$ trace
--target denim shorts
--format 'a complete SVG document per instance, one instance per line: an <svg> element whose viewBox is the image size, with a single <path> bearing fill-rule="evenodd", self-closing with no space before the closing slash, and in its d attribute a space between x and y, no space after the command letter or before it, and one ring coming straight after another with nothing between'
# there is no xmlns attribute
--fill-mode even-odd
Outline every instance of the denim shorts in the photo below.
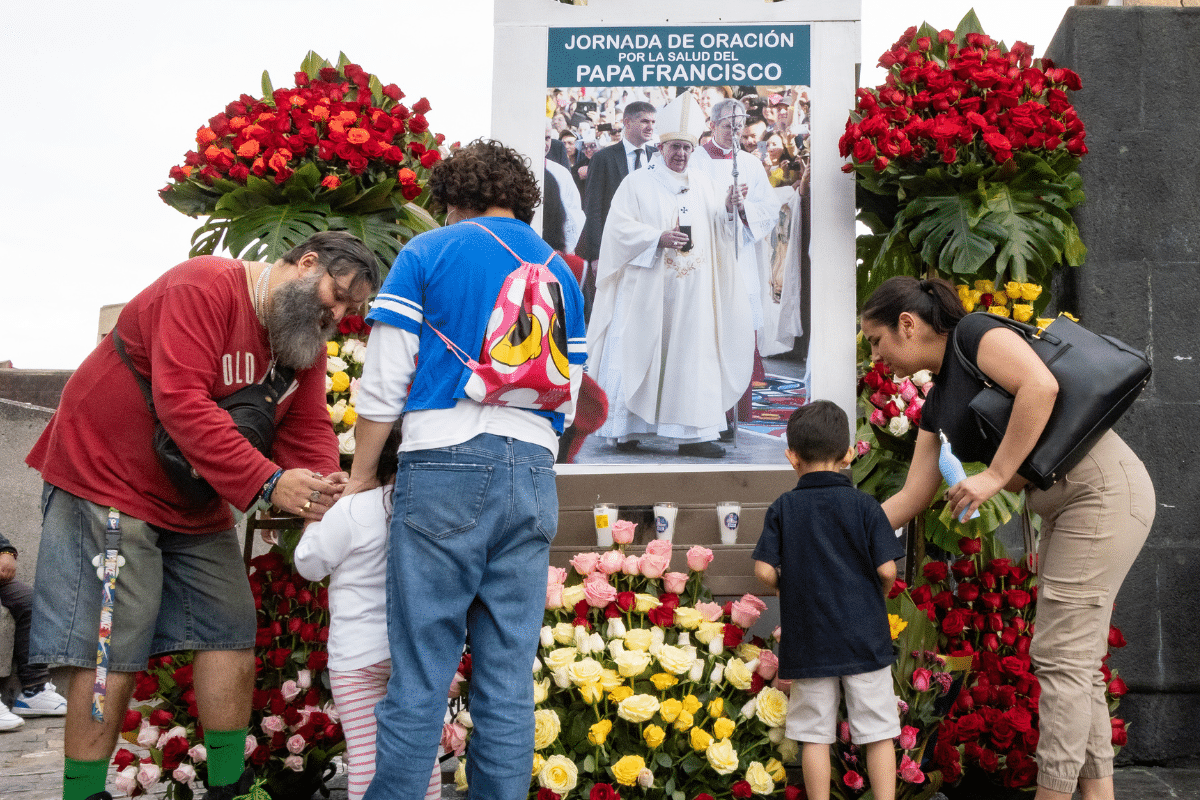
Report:
<svg viewBox="0 0 1200 800"><path fill-rule="evenodd" d="M832 744L836 741L836 730L840 696L844 691L852 742L860 745L893 738L900 735L901 731L891 668L887 667L875 671L850 676L797 679L792 681L789 707L786 722L786 736L800 742Z"/></svg>
<svg viewBox="0 0 1200 800"><path fill-rule="evenodd" d="M209 534L187 534L165 530L122 513L119 553L124 559L116 579L109 669L119 672L136 672L146 668L150 655L183 650L238 650L254 648L256 625L255 608L235 529ZM42 498L43 531L37 563L30 660L88 668L96 666L101 585L93 559L103 554L108 509L45 483Z"/></svg>

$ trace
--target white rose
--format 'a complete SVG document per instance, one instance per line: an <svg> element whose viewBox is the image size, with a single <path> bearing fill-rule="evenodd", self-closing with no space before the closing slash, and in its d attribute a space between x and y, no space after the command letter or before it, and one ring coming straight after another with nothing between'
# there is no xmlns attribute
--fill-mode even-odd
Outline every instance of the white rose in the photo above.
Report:
<svg viewBox="0 0 1200 800"><path fill-rule="evenodd" d="M902 414L890 420L887 427L889 432L896 436L903 436L909 431L911 424L908 418Z"/></svg>
<svg viewBox="0 0 1200 800"><path fill-rule="evenodd" d="M356 442L354 429L352 428L337 435L339 446L339 453L343 455L354 455Z"/></svg>
<svg viewBox="0 0 1200 800"><path fill-rule="evenodd" d="M554 642L553 632L549 625L545 625L541 628L540 635L540 642L542 647L547 648L552 646Z"/></svg>
<svg viewBox="0 0 1200 800"><path fill-rule="evenodd" d="M331 375L337 372L346 372L348 368L346 362L338 356L327 357L327 373Z"/></svg>
<svg viewBox="0 0 1200 800"><path fill-rule="evenodd" d="M555 625L552 630L555 641L564 645L573 644L575 640L575 626L570 623L562 622Z"/></svg>
<svg viewBox="0 0 1200 800"><path fill-rule="evenodd" d="M924 369L913 374L910 379L915 386L922 386L930 381L932 376L930 370Z"/></svg>
<svg viewBox="0 0 1200 800"><path fill-rule="evenodd" d="M348 407L346 401L339 401L333 405L328 407L331 421L332 423L336 424L341 422Z"/></svg>
<svg viewBox="0 0 1200 800"><path fill-rule="evenodd" d="M702 679L705 667L705 662L701 660L697 659L693 662L689 675L689 681L698 682Z"/></svg>
<svg viewBox="0 0 1200 800"><path fill-rule="evenodd" d="M615 617L608 620L606 634L608 639L623 639L627 631L623 621Z"/></svg>
<svg viewBox="0 0 1200 800"><path fill-rule="evenodd" d="M455 721L462 725L464 727L469 729L473 727L473 723L469 711L465 709L462 709L455 718Z"/></svg>

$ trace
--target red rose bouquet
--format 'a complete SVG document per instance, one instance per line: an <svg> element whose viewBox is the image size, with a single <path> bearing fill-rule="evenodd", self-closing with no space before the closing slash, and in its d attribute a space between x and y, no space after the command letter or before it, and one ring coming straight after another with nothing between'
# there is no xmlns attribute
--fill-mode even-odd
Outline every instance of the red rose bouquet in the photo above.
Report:
<svg viewBox="0 0 1200 800"><path fill-rule="evenodd" d="M888 276L937 274L959 283L988 278L997 288L1009 281L1047 283L1051 269L1063 263L1078 267L1087 251L1067 210L1084 199L1077 164L1086 151L1084 127L1066 93L1081 88L1077 74L1032 57L1033 48L1019 41L1009 50L983 33L972 11L954 31L911 27L879 60L889 74L884 85L859 90L839 148L858 184L859 218L873 233L859 239L860 274L859 289L864 297Z"/></svg>
<svg viewBox="0 0 1200 800"><path fill-rule="evenodd" d="M363 239L386 266L391 264L403 243L416 234L439 224L425 209L430 197L424 188L430 169L441 157L442 135L429 132L429 103L423 97L410 107L400 102L405 94L394 84L385 84L342 55L336 67L310 51L294 77L294 87L275 89L264 72L261 99L243 94L196 131L196 148L170 170L170 183L159 192L165 203L190 216L207 215L207 220L194 234L191 255L210 254L223 246L236 256L270 261L319 230L347 230Z"/></svg>

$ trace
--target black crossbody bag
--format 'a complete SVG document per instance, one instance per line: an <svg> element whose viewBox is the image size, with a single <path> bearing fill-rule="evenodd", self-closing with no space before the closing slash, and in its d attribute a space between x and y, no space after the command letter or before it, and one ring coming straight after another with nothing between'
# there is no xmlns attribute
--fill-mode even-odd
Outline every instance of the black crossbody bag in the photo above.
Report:
<svg viewBox="0 0 1200 800"><path fill-rule="evenodd" d="M277 404L293 381L295 370L289 367L272 367L261 383L252 384L216 402L219 407L228 413L239 432L263 455L269 457L275 433L274 417ZM149 380L135 369L115 328L112 335L117 353L136 378L150 411L156 422L151 444L159 463L176 488L191 507L199 507L207 504L218 496L210 484L195 471L158 419L154 404Z"/></svg>
<svg viewBox="0 0 1200 800"><path fill-rule="evenodd" d="M1151 366L1145 354L1112 337L1093 333L1065 316L1060 316L1044 329L1003 317L995 317L1021 335L1058 381L1059 390L1052 413L1040 438L1029 456L1018 470L1018 474L1043 490L1048 488L1079 462L1099 439L1128 409L1151 377ZM967 370L985 385L968 406L975 416L980 433L994 451L1002 440L1012 412L1013 396L997 385L962 352L957 336L952 336L955 354Z"/></svg>

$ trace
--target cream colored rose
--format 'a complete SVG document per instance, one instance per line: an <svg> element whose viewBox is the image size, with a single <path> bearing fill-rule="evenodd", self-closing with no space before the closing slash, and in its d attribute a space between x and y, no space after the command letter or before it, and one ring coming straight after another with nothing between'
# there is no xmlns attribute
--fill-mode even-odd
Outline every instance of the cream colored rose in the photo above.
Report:
<svg viewBox="0 0 1200 800"><path fill-rule="evenodd" d="M757 700L756 717L769 727L778 727L784 725L788 707L788 697L781 691L767 685L759 694Z"/></svg>
<svg viewBox="0 0 1200 800"><path fill-rule="evenodd" d="M456 789L460 792L465 792L469 789L466 776L466 759L459 759L458 765L455 771L454 778Z"/></svg>
<svg viewBox="0 0 1200 800"><path fill-rule="evenodd" d="M648 651L652 640L652 635L650 629L637 628L628 631L624 638L625 646L630 650Z"/></svg>
<svg viewBox="0 0 1200 800"><path fill-rule="evenodd" d="M736 688L743 690L749 690L752 682L753 673L741 659L733 658L726 665L724 673L724 679Z"/></svg>
<svg viewBox="0 0 1200 800"><path fill-rule="evenodd" d="M532 769L532 773L531 777L536 778L538 774L544 765L545 759L541 754L535 753L533 758Z"/></svg>
<svg viewBox="0 0 1200 800"><path fill-rule="evenodd" d="M744 661L749 662L758 658L762 649L748 642L745 642L738 645L735 651L737 656Z"/></svg>
<svg viewBox="0 0 1200 800"><path fill-rule="evenodd" d="M682 649L672 645L663 645L657 655L660 665L667 671L677 676L689 672L695 659L693 655Z"/></svg>
<svg viewBox="0 0 1200 800"><path fill-rule="evenodd" d="M539 705L545 702L549 692L550 678L546 678L534 682L534 699L535 705Z"/></svg>
<svg viewBox="0 0 1200 800"><path fill-rule="evenodd" d="M563 599L562 608L567 609L574 609L578 602L585 599L585 591L582 584L577 584L564 587L562 597Z"/></svg>
<svg viewBox="0 0 1200 800"><path fill-rule="evenodd" d="M703 620L701 613L692 607L680 607L675 610L674 621L677 626L686 630L696 630Z"/></svg>
<svg viewBox="0 0 1200 800"><path fill-rule="evenodd" d="M780 760L784 763L794 763L799 755L799 744L794 740L785 738L778 744L777 748L780 755Z"/></svg>
<svg viewBox="0 0 1200 800"><path fill-rule="evenodd" d="M729 739L714 740L706 749L705 754L710 765L718 774L727 775L735 771L738 767L738 756Z"/></svg>
<svg viewBox="0 0 1200 800"><path fill-rule="evenodd" d="M567 667L575 661L578 652L576 648L572 647L562 647L554 650L545 655L545 660L546 664L552 671Z"/></svg>
<svg viewBox="0 0 1200 800"><path fill-rule="evenodd" d="M621 701L618 707L618 716L630 722L639 723L649 720L660 709L660 703L654 696L642 694L635 694Z"/></svg>
<svg viewBox="0 0 1200 800"><path fill-rule="evenodd" d="M752 761L746 771L745 778L750 785L752 791L757 794L768 795L774 792L775 786L774 780L762 763L756 761Z"/></svg>
<svg viewBox="0 0 1200 800"><path fill-rule="evenodd" d="M648 653L638 650L624 650L614 656L613 660L617 666L618 673L625 677L635 677L642 674L650 666L651 658Z"/></svg>
<svg viewBox="0 0 1200 800"><path fill-rule="evenodd" d="M540 750L554 743L557 739L561 730L561 721L554 709L540 709L535 712L535 749Z"/></svg>
<svg viewBox="0 0 1200 800"><path fill-rule="evenodd" d="M654 595L643 593L637 593L635 596L635 610L640 613L645 613L657 607L661 604L659 599Z"/></svg>
<svg viewBox="0 0 1200 800"><path fill-rule="evenodd" d="M722 739L728 739L733 735L736 725L733 721L727 717L720 717L713 724L713 734L715 738Z"/></svg>
<svg viewBox="0 0 1200 800"><path fill-rule="evenodd" d="M707 645L715 639L723 639L724 633L724 624L717 622L710 622L706 621L701 623L696 630L695 637L701 644Z"/></svg>
<svg viewBox="0 0 1200 800"><path fill-rule="evenodd" d="M561 645L571 645L575 643L575 626L567 622L560 622L553 627L552 632L553 639Z"/></svg>
<svg viewBox="0 0 1200 800"><path fill-rule="evenodd" d="M599 682L603 669L602 665L594 659L589 657L573 663L568 666L568 672L573 683L577 686L588 684L594 684Z"/></svg>
<svg viewBox="0 0 1200 800"><path fill-rule="evenodd" d="M606 668L602 670L600 681L600 686L606 691L610 691L624 684L623 681L617 670Z"/></svg>
<svg viewBox="0 0 1200 800"><path fill-rule="evenodd" d="M564 796L577 786L578 770L574 762L563 755L552 755L546 761L538 775L538 782L540 786L554 792L560 796Z"/></svg>

